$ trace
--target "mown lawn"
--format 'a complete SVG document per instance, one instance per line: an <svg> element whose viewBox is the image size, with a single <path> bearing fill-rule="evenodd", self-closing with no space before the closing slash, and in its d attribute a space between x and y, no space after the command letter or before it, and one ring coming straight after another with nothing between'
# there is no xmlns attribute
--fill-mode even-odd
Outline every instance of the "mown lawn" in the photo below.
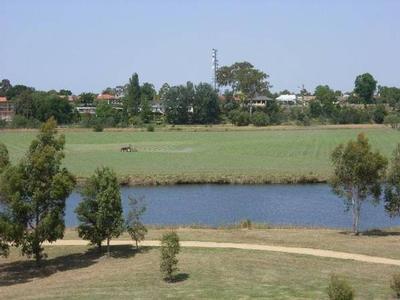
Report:
<svg viewBox="0 0 400 300"><path fill-rule="evenodd" d="M259 229L217 229L203 228L199 229L181 227L179 228L149 228L146 239L151 240L160 240L163 234L172 230L176 231L182 241L201 241L224 242L246 243L253 244L263 244L279 246L300 247L320 249L362 254L389 258L400 259L400 228L395 228L369 231L363 232L358 236L354 236L348 231L332 229L300 228L281 228ZM65 231L64 239L69 240L80 239L75 229L70 228ZM128 240L132 240L126 232L117 239Z"/></svg>
<svg viewBox="0 0 400 300"><path fill-rule="evenodd" d="M138 254L129 246L112 246L113 258L102 257L93 252L86 252L88 248L79 246L53 246L45 249L49 256L47 261L39 272L34 266L32 262L21 259L15 250L7 260L2 259L0 266L0 294L2 299L177 299L247 299L251 298L274 299L326 299L326 289L329 277L332 272L345 276L356 290L356 299L388 299L392 295L389 286L391 275L400 271L398 267L289 254L258 251L215 249L196 249L184 248L179 255L179 274L175 283L166 283L162 281L159 271L159 250L155 248L145 248Z"/></svg>
<svg viewBox="0 0 400 300"><path fill-rule="evenodd" d="M145 183L150 182L168 183L181 182L243 182L252 183L301 181L302 177L324 180L329 177L331 170L329 156L335 146L357 136L359 132L364 132L370 140L374 148L380 150L386 155L390 155L396 144L400 142L400 132L388 128L328 129L320 127L317 128L304 128L272 130L204 131L158 131L154 132L134 131L112 131L96 133L89 130L66 130L66 166L79 177L88 177L98 165L106 165L114 168L120 177L131 177L131 182ZM36 133L31 131L0 131L0 141L5 143L9 148L12 160L15 161L23 155ZM134 153L120 153L120 146L131 144L139 150Z"/></svg>

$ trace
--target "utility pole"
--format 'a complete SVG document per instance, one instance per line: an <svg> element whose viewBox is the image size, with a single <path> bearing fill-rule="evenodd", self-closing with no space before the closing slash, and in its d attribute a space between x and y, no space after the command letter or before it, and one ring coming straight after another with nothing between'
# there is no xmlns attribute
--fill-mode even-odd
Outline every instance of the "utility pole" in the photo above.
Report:
<svg viewBox="0 0 400 300"><path fill-rule="evenodd" d="M213 82L214 88L216 91L218 90L217 77L218 66L217 49L213 48L212 51L212 60L213 78Z"/></svg>

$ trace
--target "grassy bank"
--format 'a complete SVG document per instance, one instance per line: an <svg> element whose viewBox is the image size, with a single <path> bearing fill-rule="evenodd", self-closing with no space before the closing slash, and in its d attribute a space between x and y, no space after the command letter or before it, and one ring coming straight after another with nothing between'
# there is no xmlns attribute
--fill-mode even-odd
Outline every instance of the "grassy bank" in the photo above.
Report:
<svg viewBox="0 0 400 300"><path fill-rule="evenodd" d="M209 127L199 126L158 128L155 133L138 130L113 130L97 133L88 130L76 129L62 130L67 140L65 165L81 180L90 176L97 166L106 165L115 169L122 183L131 185L140 184L227 183L248 183L252 184L269 183L301 183L324 182L329 178L331 170L329 155L336 145L355 137L358 133L363 132L368 136L374 148L380 150L386 155L390 155L396 144L400 141L400 137L397 131L381 126L363 126L294 127L282 126L267 128L257 128L251 127L241 128L218 126ZM0 132L0 141L5 143L9 148L12 160L16 161L24 154L35 135L35 131L8 130ZM120 146L132 144L139 151L132 153L120 153Z"/></svg>
<svg viewBox="0 0 400 300"><path fill-rule="evenodd" d="M33 262L20 257L14 249L8 259L1 259L0 270L0 293L6 299L52 299L56 298L75 299L107 299L112 298L133 299L247 299L253 297L268 299L326 299L326 287L331 273L337 273L346 277L355 289L357 299L389 299L392 295L389 285L392 274L400 271L398 267L383 265L301 255L248 250L184 248L179 256L179 271L178 282L171 284L162 282L159 271L159 250L155 248L144 248L141 252L137 252L129 246L112 246L113 258L105 258L83 246L53 246L45 249L49 256L43 268L39 270L35 269ZM400 241L396 230L371 233L356 237L335 230L299 229L237 230L187 229L177 229L182 240L205 240L228 241L325 248L399 258L397 248ZM151 229L147 238L157 238L168 229ZM65 238L76 238L76 232L68 230Z"/></svg>
<svg viewBox="0 0 400 300"><path fill-rule="evenodd" d="M398 249L400 245L400 228L380 230L373 230L364 232L359 236L355 237L349 231L332 229L298 228L280 228L258 229L214 229L208 228L196 229L185 227L177 227L172 229L178 233L181 240L192 241L235 242L238 243L263 244L279 246L301 247L339 251L385 257L389 258L400 259L400 253ZM159 240L164 233L170 231L172 228L149 228L149 231L145 238L149 240ZM79 239L75 229L67 229L65 233L65 239ZM129 235L125 234L118 239L130 239Z"/></svg>

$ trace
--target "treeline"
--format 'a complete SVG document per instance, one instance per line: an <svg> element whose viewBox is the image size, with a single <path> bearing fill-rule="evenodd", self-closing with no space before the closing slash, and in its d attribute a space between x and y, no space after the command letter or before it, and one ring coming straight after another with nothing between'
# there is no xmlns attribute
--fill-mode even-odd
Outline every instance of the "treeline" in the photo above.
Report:
<svg viewBox="0 0 400 300"><path fill-rule="evenodd" d="M111 102L98 99L97 94L86 92L74 97L71 91L65 90L38 91L31 87L20 85L12 86L9 80L3 79L0 85L0 96L6 97L14 105L15 115L10 123L0 122L1 127L37 127L51 116L61 125L88 127L119 127L142 126L148 124L160 125L165 124L226 124L230 123L240 126L250 125L261 126L285 124L309 125L314 124L334 124L387 123L396 129L400 125L400 88L380 86L371 74L366 73L356 77L353 91L345 94L326 85L317 86L312 93L303 88L296 96L298 100L294 105L284 105L276 99L281 95L295 95L287 90L276 93L270 91L269 75L257 69L249 62L242 62L227 66L222 66L217 73L217 91L208 83L194 84L188 81L185 85L171 86L166 83L157 91L152 83L140 83L138 74L133 74L127 84L103 90L102 94L113 97ZM259 105L254 100L264 96L263 104Z"/></svg>

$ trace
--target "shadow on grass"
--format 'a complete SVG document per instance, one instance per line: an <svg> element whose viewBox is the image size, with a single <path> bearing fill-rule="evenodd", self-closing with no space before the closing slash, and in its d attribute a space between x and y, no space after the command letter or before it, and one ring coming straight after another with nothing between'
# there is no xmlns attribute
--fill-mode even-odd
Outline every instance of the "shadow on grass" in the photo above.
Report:
<svg viewBox="0 0 400 300"><path fill-rule="evenodd" d="M368 230L360 232L358 236L395 236L400 236L400 232L398 231L389 231L378 229L372 229ZM341 231L340 234L347 235L357 236L353 232L349 231Z"/></svg>
<svg viewBox="0 0 400 300"><path fill-rule="evenodd" d="M40 267L36 266L35 260L17 261L6 263L0 265L0 286L6 286L28 282L34 279L48 277L55 273L60 272L88 267L98 262L99 259L103 257L106 258L106 249L104 246L101 252L94 248L89 249L82 253L76 253L65 255L43 260ZM132 257L138 253L148 252L149 248L141 248L137 250L130 245L119 245L117 246L111 246L111 258L128 258Z"/></svg>
<svg viewBox="0 0 400 300"><path fill-rule="evenodd" d="M180 274L176 274L172 280L171 283L175 283L182 282L188 279L189 279L190 275L186 273L178 273Z"/></svg>

